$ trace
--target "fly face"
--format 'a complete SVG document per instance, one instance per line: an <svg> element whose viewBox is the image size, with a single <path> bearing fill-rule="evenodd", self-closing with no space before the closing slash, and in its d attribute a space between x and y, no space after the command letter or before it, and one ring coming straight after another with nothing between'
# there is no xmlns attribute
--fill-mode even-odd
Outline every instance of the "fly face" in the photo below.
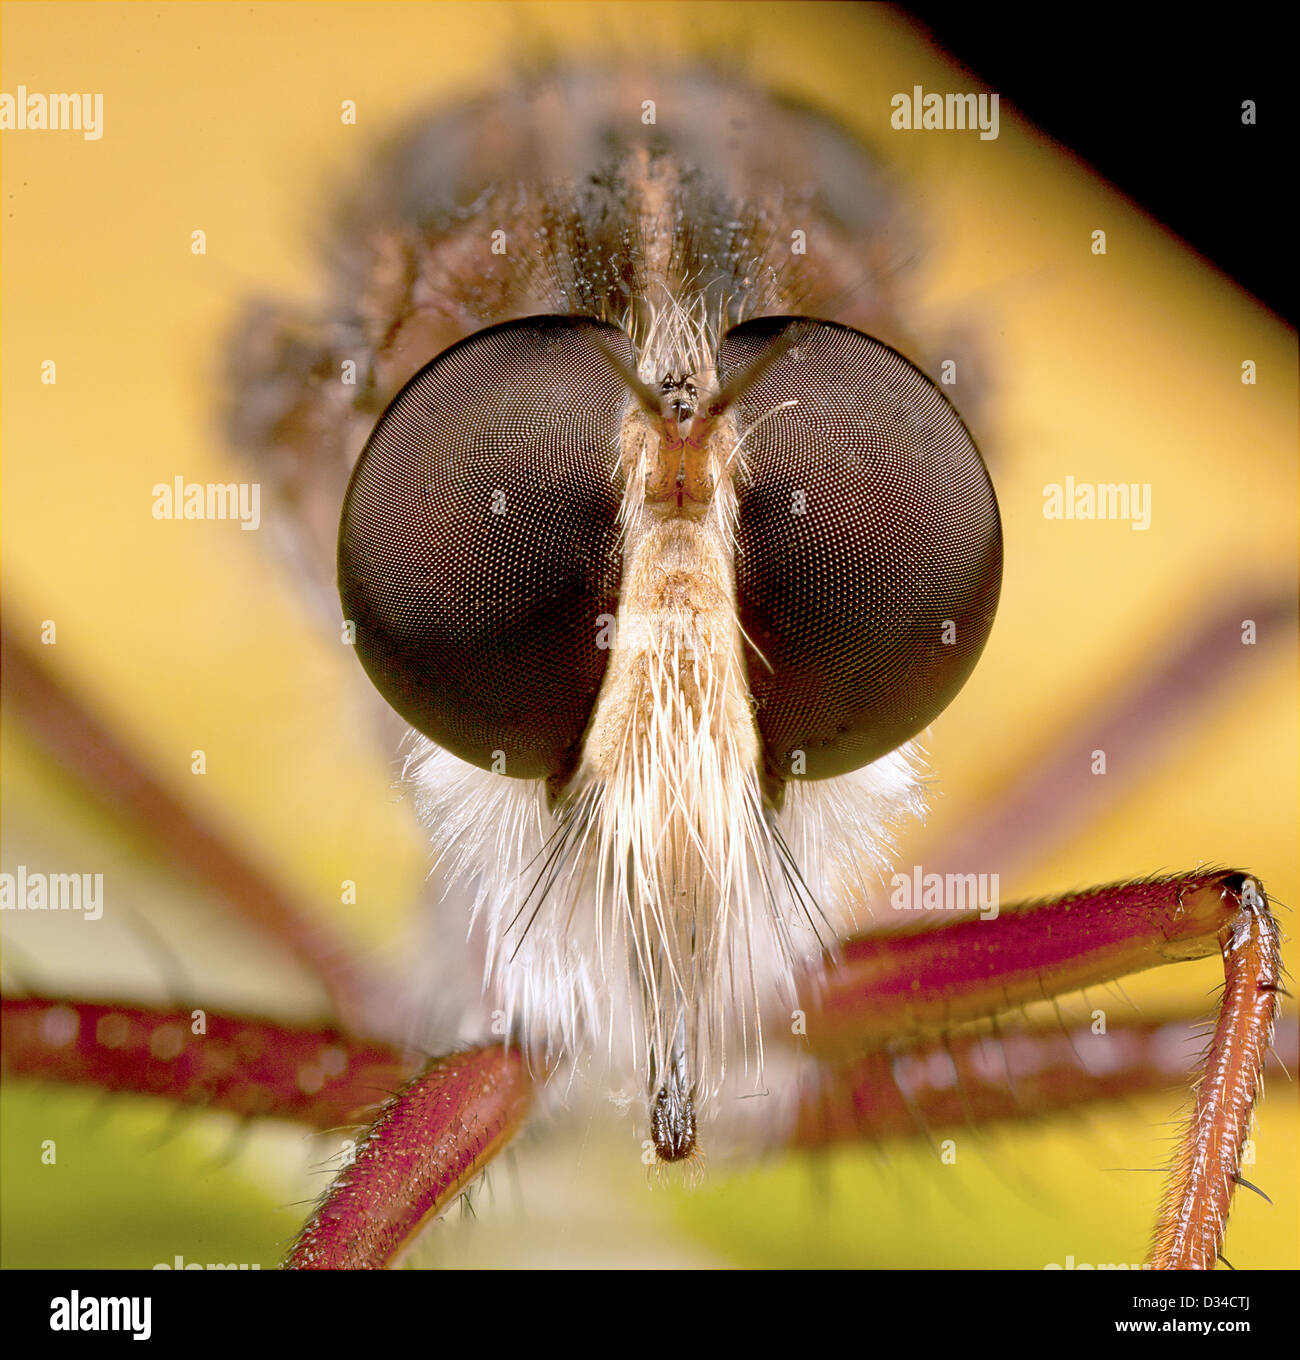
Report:
<svg viewBox="0 0 1300 1360"><path fill-rule="evenodd" d="M931 381L891 346L834 317L844 280L873 284L851 244L862 224L841 222L810 186L794 209L750 159L764 130L792 157L799 139L839 136L744 95L736 147L718 148L693 135L685 86L658 103L662 123L640 124L610 87L581 87L595 136L580 149L546 142L543 121L520 119L544 167L585 152L564 178L485 188L479 213L438 234L424 205L407 273L443 279L471 233L504 235L504 251L438 301L444 312L491 297L485 324L426 359L386 405L350 477L338 540L338 585L359 658L381 695L424 739L407 768L438 850L443 911L472 921L486 980L479 1013L549 1060L581 1058L598 1046L639 1073L657 1157L680 1161L695 1150L697 1113L716 1095L730 1062L753 1083L762 1064L764 1015L794 1007L797 988L854 924L844 882L884 863L891 825L920 806L918 762L909 743L953 697L978 659L992 624L1001 578L1001 529L990 479L964 423ZM402 335L434 333L429 300L406 316L371 373L414 351ZM826 258L798 250L810 224L833 248ZM516 225L502 234L491 213L509 199Z"/></svg>

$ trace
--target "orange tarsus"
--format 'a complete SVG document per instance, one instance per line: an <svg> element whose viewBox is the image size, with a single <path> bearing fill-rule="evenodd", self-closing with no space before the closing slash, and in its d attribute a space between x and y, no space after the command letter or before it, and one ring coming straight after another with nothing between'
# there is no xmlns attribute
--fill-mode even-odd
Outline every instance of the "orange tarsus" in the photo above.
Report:
<svg viewBox="0 0 1300 1360"><path fill-rule="evenodd" d="M1247 877L1236 887L1224 885L1223 895L1236 906L1217 934L1225 970L1225 986L1219 1014L1195 1091L1193 1112L1176 1150L1152 1242L1151 1265L1158 1269L1213 1269L1222 1248L1229 1208L1235 1193L1262 1072L1278 1013L1281 970L1278 927L1259 884Z"/></svg>

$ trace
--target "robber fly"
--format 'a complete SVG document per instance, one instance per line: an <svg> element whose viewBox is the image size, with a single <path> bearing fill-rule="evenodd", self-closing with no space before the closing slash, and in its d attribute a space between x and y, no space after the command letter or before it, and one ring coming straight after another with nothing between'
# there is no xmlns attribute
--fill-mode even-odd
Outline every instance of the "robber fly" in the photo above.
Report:
<svg viewBox="0 0 1300 1360"><path fill-rule="evenodd" d="M800 982L856 923L841 877L857 885L889 860L888 830L921 805L921 766L910 742L954 696L978 658L993 621L1002 567L996 495L968 430L932 380L877 335L894 333L883 233L892 207L880 169L831 124L701 70L671 79L568 73L420 127L390 151L387 169L348 227L369 246L350 262L351 303L336 356L361 363L354 405L373 422L347 488L338 540L338 584L350 638L376 689L421 738L405 769L439 855L438 894L451 932L469 922L484 969L477 1014L551 1060L599 1049L638 1072L657 1157L679 1161L695 1150L697 1121L733 1064L753 1083L761 1067L764 1011L793 1009ZM336 467L356 453L335 436Z"/></svg>
<svg viewBox="0 0 1300 1360"><path fill-rule="evenodd" d="M993 626L1002 575L1002 536L995 490L971 434L940 388L917 364L897 303L906 227L887 178L868 150L821 116L703 68L675 72L559 70L417 124L390 146L343 213L337 293L326 320L255 308L236 343L234 435L291 507L298 552L324 590L337 585L345 635L378 693L413 732L403 775L430 835L442 944L423 984L443 1013L443 1045L509 1043L544 1072L603 1063L639 1090L646 1147L660 1163L690 1161L733 1096L761 1090L766 1037L822 985L845 940L862 927L900 824L924 809L924 767L915 740L970 676ZM1188 1135L1162 1218L1164 1258L1213 1260L1234 1178L1202 1175L1201 1129L1228 1127L1238 1156L1275 1010L1277 932L1257 880L1228 871L1113 886L1043 905L1017 921L1024 977L1068 991L1087 977L1046 946L1065 937L1049 916L1124 924L1115 971L1164 961L1176 921L1183 958L1224 948L1255 991L1226 993L1250 1042L1237 1053L1242 1075L1203 1085L1197 1099L1213 1109ZM853 1043L875 1042L901 1021L925 1034L1017 1002L1015 986L923 958L920 940L857 949ZM915 999L895 1005L891 988L904 973Z"/></svg>

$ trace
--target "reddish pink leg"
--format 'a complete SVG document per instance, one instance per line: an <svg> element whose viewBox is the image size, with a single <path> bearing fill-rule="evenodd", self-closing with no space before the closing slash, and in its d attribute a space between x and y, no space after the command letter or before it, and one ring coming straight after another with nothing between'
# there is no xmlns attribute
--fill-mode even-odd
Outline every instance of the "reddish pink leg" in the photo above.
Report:
<svg viewBox="0 0 1300 1360"><path fill-rule="evenodd" d="M529 1108L531 1087L520 1052L495 1046L459 1052L432 1062L385 1106L363 1141L352 1164L336 1180L292 1246L284 1265L297 1269L366 1269L389 1265L427 1222L437 1217L519 1128Z"/></svg>
<svg viewBox="0 0 1300 1360"><path fill-rule="evenodd" d="M324 1129L349 1124L396 1089L414 1065L397 1048L356 1039L333 1027L295 1026L254 1017L222 1015L133 1005L77 1002L35 997L4 999L0 1064L5 1076L94 1085L105 1090L157 1095L179 1102L251 1116L264 1115L293 1119Z"/></svg>
<svg viewBox="0 0 1300 1360"><path fill-rule="evenodd" d="M823 1064L803 1084L792 1146L812 1148L848 1141L911 1137L937 1130L1036 1119L1106 1101L1129 1098L1186 1086L1191 1054L1204 1049L1204 1037L1198 1025L1181 1016L1112 1022L1104 1038L1093 1034L1087 1023L1068 1029L1059 1024L1035 1025L1000 1034L966 1030L895 1053L875 1050L843 1063ZM1282 1075L1297 1068L1300 1031L1290 1026L1277 1029L1268 1069Z"/></svg>
<svg viewBox="0 0 1300 1360"><path fill-rule="evenodd" d="M1176 1152L1153 1240L1152 1264L1159 1268L1213 1268L1219 1253L1281 992L1278 929L1259 882L1240 872L1218 871L1111 886L1003 912L995 921L965 918L928 930L893 929L851 940L809 1014L808 1038L815 1050L843 1056L902 1039L932 1037L960 1024L1168 962L1222 953L1226 988L1198 1084L1193 1116Z"/></svg>
<svg viewBox="0 0 1300 1360"><path fill-rule="evenodd" d="M162 1096L178 1102L250 1116L269 1115L330 1129L351 1123L393 1091L412 1065L398 1049L351 1038L335 1028L294 1026L252 1017L203 1016L203 1034L194 1034L194 1013L138 1006L74 1002L40 997L4 1000L2 1063L5 1076L92 1085L101 1089ZM531 1086L520 1054L497 1045L438 1058L386 1102L361 1144L355 1160L336 1180L294 1244L286 1264L298 1268L376 1268L388 1264L428 1221L438 1216L518 1129L529 1108Z"/></svg>

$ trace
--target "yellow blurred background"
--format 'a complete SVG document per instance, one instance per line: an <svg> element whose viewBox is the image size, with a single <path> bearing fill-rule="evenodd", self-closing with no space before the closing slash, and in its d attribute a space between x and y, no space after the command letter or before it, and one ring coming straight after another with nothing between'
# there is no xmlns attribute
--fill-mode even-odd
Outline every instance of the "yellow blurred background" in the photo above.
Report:
<svg viewBox="0 0 1300 1360"><path fill-rule="evenodd" d="M990 458L1004 516L1007 578L987 656L930 740L939 797L922 845L982 806L1071 714L1114 693L1236 586L1295 581L1297 351L1294 333L1002 106L1000 138L889 132L892 93L973 86L897 14L876 6L339 4L3 5L1 89L104 92L104 135L4 133L2 556L5 626L35 646L44 620L58 627L44 658L167 781L312 902L365 954L392 946L419 894L427 857L357 698L361 673L330 627L309 616L263 531L151 517L154 483L237 481L243 473L215 427L225 335L242 301L260 293L315 301L324 281L316 251L339 184L364 166L369 149L417 110L494 86L522 45L600 60L612 50L735 54L754 79L812 102L882 149L901 174L929 238L908 320L923 346L967 327L990 374L987 416L975 435ZM647 1193L641 1171L594 1123L532 1136L517 1155L518 1186L429 1250L447 1262L985 1266L1142 1259L1160 1177L1114 1169L1161 1164L1176 1102L1164 1097L988 1136L951 1168L910 1144L709 1177L702 1190ZM174 1257L275 1262L337 1144L274 1125L255 1130L224 1160L229 1121L171 1115L146 1102L14 1085L4 1091L4 1265L148 1265ZM316 994L170 865L90 807L36 754L6 710L3 777L3 861L101 871L130 909L99 922L5 920L6 976L71 994L160 997L171 964L209 1003L306 1016ZM1282 903L1297 902L1297 677L1294 641L1268 648L1233 693L1193 714L1169 755L1084 834L1001 889L1005 900L1213 861L1251 868ZM1298 1266L1297 1085L1273 1081L1262 1114L1253 1179L1275 1203L1239 1196L1224 1254L1237 1266ZM1151 483L1153 526L1045 520L1043 485L1064 479ZM1124 982L1129 998L1207 1011L1222 970L1213 959ZM361 909L338 904L341 879L358 882ZM60 1146L57 1167L40 1165L40 1141ZM356 100L358 125L340 123L341 100ZM1241 384L1242 360L1257 361L1259 385ZM194 749L207 751L207 775L189 773ZM1090 253L1100 227L1109 253Z"/></svg>

